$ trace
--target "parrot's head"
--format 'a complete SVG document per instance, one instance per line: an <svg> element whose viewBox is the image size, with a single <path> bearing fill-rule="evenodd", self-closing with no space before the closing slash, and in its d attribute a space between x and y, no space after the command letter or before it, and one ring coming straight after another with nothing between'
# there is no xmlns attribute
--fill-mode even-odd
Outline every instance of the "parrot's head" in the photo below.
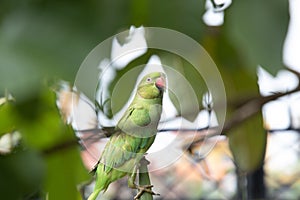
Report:
<svg viewBox="0 0 300 200"><path fill-rule="evenodd" d="M165 91L166 81L165 74L161 72L153 72L155 73L151 73L143 77L138 86L137 92L141 97L146 99L161 98L163 95L164 89Z"/></svg>

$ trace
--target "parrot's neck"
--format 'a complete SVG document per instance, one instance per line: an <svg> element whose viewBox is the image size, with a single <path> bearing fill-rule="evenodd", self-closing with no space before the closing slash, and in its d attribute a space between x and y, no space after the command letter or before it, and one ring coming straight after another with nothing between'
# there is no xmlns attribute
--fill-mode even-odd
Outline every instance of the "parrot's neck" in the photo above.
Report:
<svg viewBox="0 0 300 200"><path fill-rule="evenodd" d="M153 98L149 99L144 98L137 93L137 94L134 99L133 102L138 103L138 102L142 103L151 104L161 104L162 102L162 97Z"/></svg>

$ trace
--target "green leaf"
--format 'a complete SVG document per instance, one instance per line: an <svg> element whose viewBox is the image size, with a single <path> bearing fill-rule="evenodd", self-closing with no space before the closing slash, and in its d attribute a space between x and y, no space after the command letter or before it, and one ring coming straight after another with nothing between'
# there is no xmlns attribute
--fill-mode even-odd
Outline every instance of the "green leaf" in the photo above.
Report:
<svg viewBox="0 0 300 200"><path fill-rule="evenodd" d="M16 127L16 121L14 113L13 103L11 102L5 102L4 104L0 105L0 136L4 135L2 134L11 133Z"/></svg>
<svg viewBox="0 0 300 200"><path fill-rule="evenodd" d="M24 140L27 145L39 151L42 151L51 147L58 144L62 143L66 141L75 140L75 135L68 126L64 124L57 108L55 104L55 96L53 92L43 86L40 94L17 104L16 110L18 117L18 122L19 126L18 128L22 134Z"/></svg>
<svg viewBox="0 0 300 200"><path fill-rule="evenodd" d="M26 199L33 195L40 193L45 174L45 166L42 157L34 151L28 150L24 151L20 151L4 156L0 156L0 189L1 199L8 199L12 200L17 199Z"/></svg>
<svg viewBox="0 0 300 200"><path fill-rule="evenodd" d="M256 116L249 120L244 122L241 126L237 127L236 129L229 133L229 145L234 157L234 161L241 170L247 172L254 170L261 165L264 159L265 153L267 134L262 125L262 120L260 116Z"/></svg>
<svg viewBox="0 0 300 200"><path fill-rule="evenodd" d="M79 184L89 179L87 172L84 167L82 163L81 159L79 155L79 150L75 145L74 147L59 151L57 153L51 154L46 156L47 173L45 185L45 189L48 193L48 199L52 200L81 199L79 191L77 188Z"/></svg>
<svg viewBox="0 0 300 200"><path fill-rule="evenodd" d="M226 12L226 21L225 26L227 34L234 46L238 47L243 59L246 59L247 65L251 71L255 72L258 65L266 66L269 72L276 73L278 69L282 68L282 53L283 45L287 30L288 24L288 1L279 1L267 0L263 1L257 0L250 1L242 0L233 3Z"/></svg>
<svg viewBox="0 0 300 200"><path fill-rule="evenodd" d="M57 200L62 199L81 199L76 186L89 178L86 170L83 165L80 155L79 144L77 144L74 132L69 126L64 124L55 105L55 97L53 92L46 88L42 88L41 93L17 104L15 108L19 127L17 127L21 134L25 145L29 148L36 150L43 156L43 163L46 167L46 173L44 185L44 190L48 199L53 199ZM33 165L39 164L34 162L30 163Z"/></svg>

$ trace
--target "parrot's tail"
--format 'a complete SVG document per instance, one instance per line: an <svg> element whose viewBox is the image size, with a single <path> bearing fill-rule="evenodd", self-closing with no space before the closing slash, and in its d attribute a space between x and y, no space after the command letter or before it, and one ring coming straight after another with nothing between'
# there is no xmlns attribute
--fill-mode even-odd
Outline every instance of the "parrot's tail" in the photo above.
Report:
<svg viewBox="0 0 300 200"><path fill-rule="evenodd" d="M100 192L104 192L106 191L108 187L111 182L109 178L105 172L104 174L104 165L101 163L100 163L97 168L96 175L96 182L95 184L93 193L89 196L88 200L96 200L96 199Z"/></svg>
<svg viewBox="0 0 300 200"><path fill-rule="evenodd" d="M97 197L101 191L101 189L96 189L98 190L94 190L92 194L89 196L88 200L96 200Z"/></svg>

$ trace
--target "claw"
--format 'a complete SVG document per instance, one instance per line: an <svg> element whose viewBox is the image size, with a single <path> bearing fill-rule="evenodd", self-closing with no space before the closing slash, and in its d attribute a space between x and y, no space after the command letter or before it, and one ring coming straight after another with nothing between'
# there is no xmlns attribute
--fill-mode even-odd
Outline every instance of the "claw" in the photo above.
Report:
<svg viewBox="0 0 300 200"><path fill-rule="evenodd" d="M142 186L136 185L136 189L138 189L138 193L137 194L134 198L134 200L138 200L143 194L145 192L146 192L152 195L161 195L157 193L154 193L152 190L153 185L144 185Z"/></svg>

